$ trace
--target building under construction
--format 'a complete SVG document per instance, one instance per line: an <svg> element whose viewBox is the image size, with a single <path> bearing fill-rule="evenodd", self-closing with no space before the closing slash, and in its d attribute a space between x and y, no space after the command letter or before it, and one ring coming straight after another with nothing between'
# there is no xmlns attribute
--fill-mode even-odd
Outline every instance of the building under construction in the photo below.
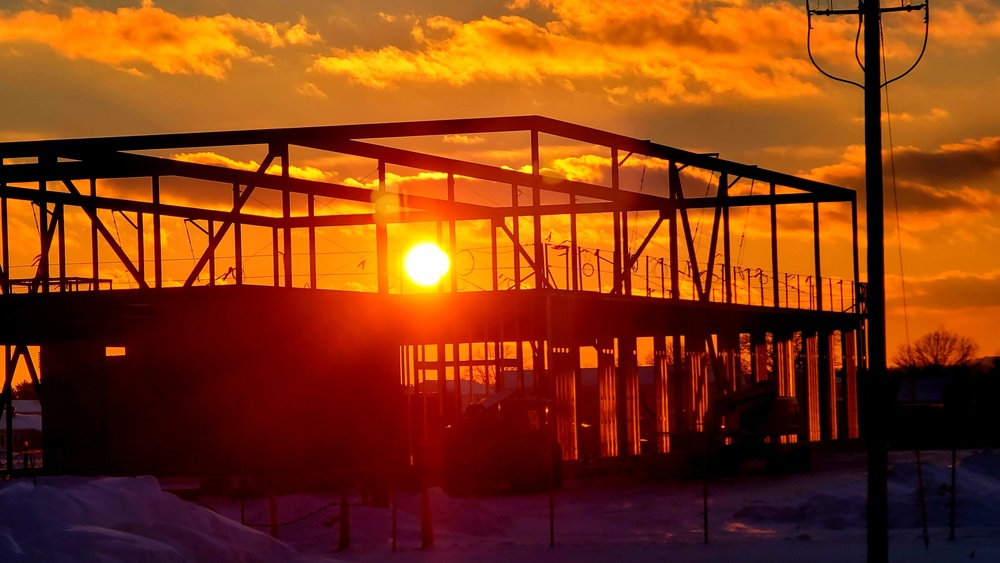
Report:
<svg viewBox="0 0 1000 563"><path fill-rule="evenodd" d="M0 143L1 339L6 350L4 404L9 413L14 374L25 373L36 384L44 418L44 466L49 471L80 474L237 475L288 471L354 471L414 462L481 396L519 387L550 400L552 428L566 460L624 457L679 448L678 437L700 432L712 398L766 380L776 381L780 394L798 398L806 424L800 441L858 438L857 372L863 361L864 292L858 278L857 198L852 190L547 118L515 117ZM428 289L406 281L401 254L416 239L433 239L452 259L448 275ZM847 275L821 271L833 253L846 258ZM337 175L330 163L348 163L369 174ZM758 245L751 264L742 244L750 230ZM502 151L474 150L483 139L499 139ZM567 162L587 163L589 174L570 171ZM778 232L794 216L796 237ZM16 447L7 447L6 466L12 468ZM819 222L834 213L834 229Z"/></svg>

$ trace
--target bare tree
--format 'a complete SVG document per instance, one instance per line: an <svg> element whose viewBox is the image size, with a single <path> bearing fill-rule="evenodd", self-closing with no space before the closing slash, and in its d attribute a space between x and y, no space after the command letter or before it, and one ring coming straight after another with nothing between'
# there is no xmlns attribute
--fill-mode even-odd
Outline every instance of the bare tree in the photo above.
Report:
<svg viewBox="0 0 1000 563"><path fill-rule="evenodd" d="M970 367L976 359L979 349L978 344L970 338L960 335L945 328L941 328L933 332L923 335L911 345L901 345L892 360L896 366L906 369L915 369L961 367Z"/></svg>
<svg viewBox="0 0 1000 563"><path fill-rule="evenodd" d="M471 377L473 381L480 384L484 387L486 394L492 393L497 383L497 378L504 372L503 367L498 374L496 363L493 362L498 359L496 347L493 343L487 343L481 348L477 348L472 354L472 360L479 360L483 361L470 367ZM515 351L513 347L505 343L500 351L500 358L510 359L514 357Z"/></svg>

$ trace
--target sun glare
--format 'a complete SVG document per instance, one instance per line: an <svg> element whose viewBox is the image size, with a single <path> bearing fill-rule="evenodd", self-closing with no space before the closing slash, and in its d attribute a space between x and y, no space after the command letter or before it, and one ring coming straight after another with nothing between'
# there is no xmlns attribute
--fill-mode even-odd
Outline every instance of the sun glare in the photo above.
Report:
<svg viewBox="0 0 1000 563"><path fill-rule="evenodd" d="M418 285L427 287L437 284L448 271L450 266L449 257L435 243L425 242L416 245L407 252L404 261L405 272L412 281Z"/></svg>

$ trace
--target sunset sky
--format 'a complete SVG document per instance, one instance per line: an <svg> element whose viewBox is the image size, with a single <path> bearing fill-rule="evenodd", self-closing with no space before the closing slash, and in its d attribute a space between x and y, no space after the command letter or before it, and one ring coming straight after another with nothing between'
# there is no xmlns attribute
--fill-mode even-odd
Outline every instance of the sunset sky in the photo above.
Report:
<svg viewBox="0 0 1000 563"><path fill-rule="evenodd" d="M0 0L0 141L536 114L691 150L721 153L724 158L863 190L862 91L824 78L807 59L805 2L737 0L485 0L471 3L443 0L143 0ZM890 354L905 340L900 261L904 272L910 340L943 326L977 340L983 354L1000 354L1000 259L1000 114L996 103L1000 80L1000 0L932 1L929 43L923 60L910 75L888 87L893 165L886 165L888 336ZM843 17L814 20L813 52L829 71L861 81L853 50L857 19ZM924 29L920 14L887 15L885 56L890 76L905 70L919 55ZM857 2L820 0L817 7L856 8ZM887 150L890 130L883 128Z"/></svg>

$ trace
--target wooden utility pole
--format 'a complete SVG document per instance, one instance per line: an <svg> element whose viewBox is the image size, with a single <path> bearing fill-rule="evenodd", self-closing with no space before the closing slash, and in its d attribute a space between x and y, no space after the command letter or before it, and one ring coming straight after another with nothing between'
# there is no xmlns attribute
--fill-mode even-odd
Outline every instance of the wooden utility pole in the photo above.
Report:
<svg viewBox="0 0 1000 563"><path fill-rule="evenodd" d="M883 563L888 561L888 498L887 489L888 467L887 422L888 405L885 283L884 218L881 112L881 91L883 87L909 73L916 65L920 57L906 72L883 83L882 66L881 18L883 13L923 11L925 16L925 29L928 24L929 3L914 5L901 2L899 7L883 8L878 0L859 0L858 9L842 10L812 10L807 0L809 35L808 46L810 59L821 73L832 79L860 87L864 92L866 175L867 256L868 278L866 297L867 325L867 387L865 429L868 451L867 559L869 563ZM831 75L820 67L812 56L811 43L812 16L853 15L859 17L864 28L863 84ZM925 32L924 47L920 54L921 58L928 40Z"/></svg>
<svg viewBox="0 0 1000 563"><path fill-rule="evenodd" d="M886 403L887 375L886 324L885 314L884 215L881 116L881 66L879 58L881 50L880 24L881 12L878 0L864 0L860 6L864 23L864 81L866 184L867 255L868 277L867 301L868 323L868 413L865 418L868 428L868 452L867 563L888 562L888 505L887 484L888 472Z"/></svg>

